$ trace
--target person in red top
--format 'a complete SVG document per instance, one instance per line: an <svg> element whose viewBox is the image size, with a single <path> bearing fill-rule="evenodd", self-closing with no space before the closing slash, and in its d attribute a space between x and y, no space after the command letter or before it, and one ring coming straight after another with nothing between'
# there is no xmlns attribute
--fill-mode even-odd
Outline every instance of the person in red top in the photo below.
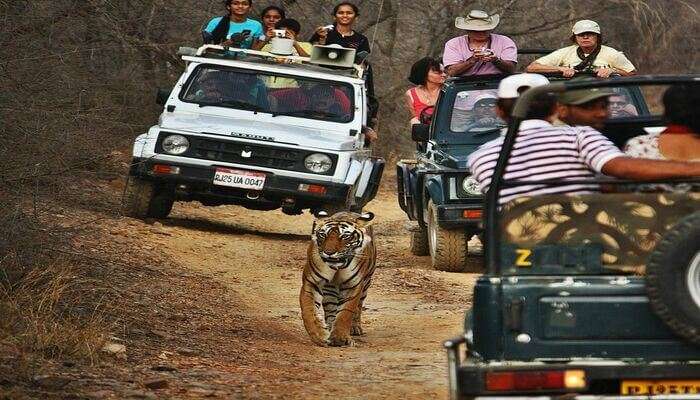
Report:
<svg viewBox="0 0 700 400"><path fill-rule="evenodd" d="M421 115L424 111L427 116L432 115L431 107L435 106L441 87L445 80L445 74L439 60L429 57L424 57L413 64L408 80L416 86L406 91L405 98L407 106L412 115L411 124L421 123Z"/></svg>

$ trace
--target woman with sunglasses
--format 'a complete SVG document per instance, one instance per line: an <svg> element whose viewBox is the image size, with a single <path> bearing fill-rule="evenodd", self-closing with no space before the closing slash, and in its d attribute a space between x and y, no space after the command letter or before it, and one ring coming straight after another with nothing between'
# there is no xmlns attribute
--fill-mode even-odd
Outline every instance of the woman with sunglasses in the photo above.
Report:
<svg viewBox="0 0 700 400"><path fill-rule="evenodd" d="M565 78L570 78L579 73L592 73L601 78L607 78L614 74L626 76L635 74L635 67L626 57L623 53L607 46L602 45L602 38L600 26L595 21L587 20L580 20L573 25L571 39L573 45L557 50L532 62L526 69L527 72L542 73L561 73Z"/></svg>

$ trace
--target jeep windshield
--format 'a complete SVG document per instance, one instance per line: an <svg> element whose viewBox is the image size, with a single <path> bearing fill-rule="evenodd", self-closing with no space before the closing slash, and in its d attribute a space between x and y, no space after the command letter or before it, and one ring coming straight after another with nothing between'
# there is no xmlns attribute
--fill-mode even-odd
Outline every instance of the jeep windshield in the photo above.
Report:
<svg viewBox="0 0 700 400"><path fill-rule="evenodd" d="M472 86L468 87L457 88L454 95L447 98L444 106L451 108L448 129L440 129L437 133L438 142L446 144L473 145L479 145L495 138L504 133L508 124L496 115L497 88L498 81L479 83L477 87ZM622 120L650 115L645 98L649 94L641 92L639 87L613 87L608 89L614 93L608 98L609 116L609 121Z"/></svg>
<svg viewBox="0 0 700 400"><path fill-rule="evenodd" d="M259 71L244 70L212 65L205 65L197 68L190 78L180 96L181 101L198 104L202 107L214 106L267 113L277 116L288 116L333 122L346 123L353 120L353 88L350 84L291 76Z"/></svg>

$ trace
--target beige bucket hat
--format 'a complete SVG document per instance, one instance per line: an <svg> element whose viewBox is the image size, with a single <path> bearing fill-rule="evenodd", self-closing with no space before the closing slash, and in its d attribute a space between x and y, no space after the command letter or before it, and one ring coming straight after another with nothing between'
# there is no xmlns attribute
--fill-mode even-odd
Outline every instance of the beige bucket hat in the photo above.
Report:
<svg viewBox="0 0 700 400"><path fill-rule="evenodd" d="M457 17L455 21L455 26L459 29L475 31L487 31L492 30L500 23L500 16L497 14L490 15L484 11L480 10L471 10L467 17Z"/></svg>

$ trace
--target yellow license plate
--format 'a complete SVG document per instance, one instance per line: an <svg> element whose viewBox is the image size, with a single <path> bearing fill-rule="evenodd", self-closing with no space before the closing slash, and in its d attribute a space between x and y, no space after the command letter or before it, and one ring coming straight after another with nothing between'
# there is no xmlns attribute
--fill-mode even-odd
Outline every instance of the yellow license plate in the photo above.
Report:
<svg viewBox="0 0 700 400"><path fill-rule="evenodd" d="M621 386L621 395L647 395L670 394L700 394L700 380L682 380L678 381L662 380L657 381L645 380L623 380Z"/></svg>

